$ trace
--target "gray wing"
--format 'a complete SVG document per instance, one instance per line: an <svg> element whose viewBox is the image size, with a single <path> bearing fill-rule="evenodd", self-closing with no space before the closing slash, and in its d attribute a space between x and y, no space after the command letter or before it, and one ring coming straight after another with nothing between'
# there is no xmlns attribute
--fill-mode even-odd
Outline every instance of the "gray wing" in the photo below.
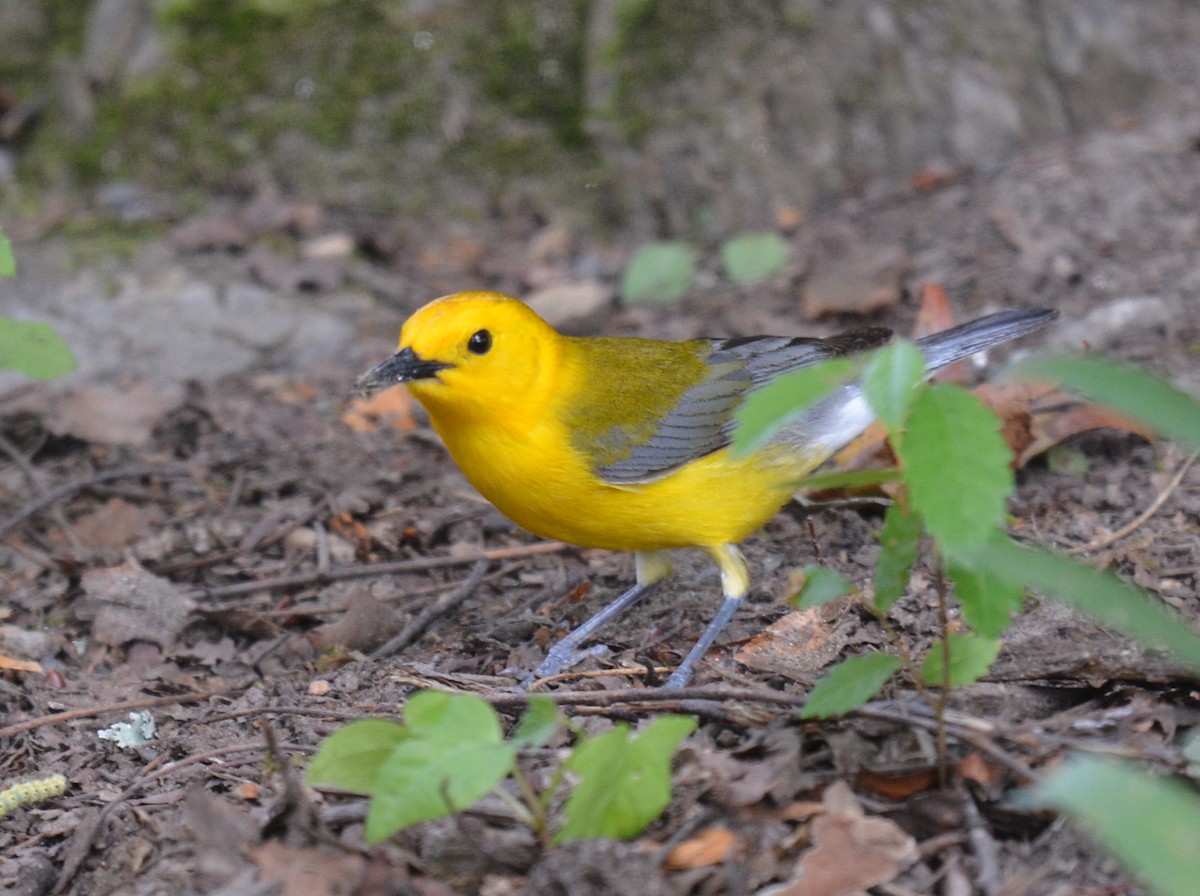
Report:
<svg viewBox="0 0 1200 896"><path fill-rule="evenodd" d="M649 439L635 446L629 455L616 462L596 468L596 474L607 482L618 485L644 483L659 478L682 465L727 446L730 442L733 425L733 413L750 390L781 374L830 358L879 346L891 336L890 331L883 328L868 328L825 339L758 336L710 340L711 353L706 360L710 374L683 394L676 406L665 416Z"/></svg>

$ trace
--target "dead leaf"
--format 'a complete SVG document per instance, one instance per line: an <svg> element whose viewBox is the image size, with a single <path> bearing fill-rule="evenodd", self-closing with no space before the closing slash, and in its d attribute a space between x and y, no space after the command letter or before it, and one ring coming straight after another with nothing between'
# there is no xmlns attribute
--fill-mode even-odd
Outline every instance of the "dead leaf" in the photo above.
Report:
<svg viewBox="0 0 1200 896"><path fill-rule="evenodd" d="M695 836L683 841L670 851L664 861L664 867L670 871L678 871L710 866L721 863L740 851L744 845L743 840L723 826L713 825L702 830Z"/></svg>
<svg viewBox="0 0 1200 896"><path fill-rule="evenodd" d="M919 858L916 841L891 820L866 816L848 785L838 780L826 788L823 799L825 812L813 820L811 827L814 846L801 857L791 881L760 890L757 896L849 896L890 881Z"/></svg>
<svg viewBox="0 0 1200 896"><path fill-rule="evenodd" d="M82 516L71 523L72 530L83 545L96 550L115 550L137 542L146 536L152 527L162 522L164 518L164 512L157 505L136 505L119 498L112 498L92 512ZM66 548L67 542L64 536L56 531L51 536L51 540L57 547Z"/></svg>
<svg viewBox="0 0 1200 896"><path fill-rule="evenodd" d="M404 385L397 385L378 392L368 398L354 397L350 408L342 417L342 422L353 431L362 433L375 431L381 427L387 427L397 431L409 431L415 428L415 421L412 415L413 406L411 397Z"/></svg>
<svg viewBox="0 0 1200 896"><path fill-rule="evenodd" d="M352 650L367 651L379 646L401 630L402 620L394 608L379 601L366 588L349 595L346 610L336 621L322 625L310 632L308 636L318 648L323 650L336 645Z"/></svg>
<svg viewBox="0 0 1200 896"><path fill-rule="evenodd" d="M937 786L938 781L936 768L922 767L908 771L887 773L864 769L859 770L855 777L855 784L862 789L890 800L898 802Z"/></svg>
<svg viewBox="0 0 1200 896"><path fill-rule="evenodd" d="M40 673L44 671L43 667L37 662L16 659L0 654L0 669L28 672Z"/></svg>
<svg viewBox="0 0 1200 896"><path fill-rule="evenodd" d="M1034 416L1031 422L1031 438L1018 455L1018 466L1022 466L1030 460L1075 435L1088 431L1101 428L1115 429L1138 435L1150 441L1155 441L1155 434L1150 430L1108 408L1091 404L1076 404L1061 410Z"/></svg>
<svg viewBox="0 0 1200 896"><path fill-rule="evenodd" d="M995 765L988 762L979 752L971 752L960 761L957 766L957 772L960 778L988 787L1002 778L999 768Z"/></svg>
<svg viewBox="0 0 1200 896"><path fill-rule="evenodd" d="M120 646L132 641L146 641L165 646L170 645L185 626L195 605L193 600L181 589L169 581L150 573L136 563L130 562L120 566L90 570L83 574L82 583L86 598L76 613L82 618L92 620L91 637L97 642L111 646Z"/></svg>
<svg viewBox="0 0 1200 896"><path fill-rule="evenodd" d="M919 307L912 335L914 339L949 329L956 325L956 320L947 294L942 284L932 283L924 283L922 287Z"/></svg>
<svg viewBox="0 0 1200 896"><path fill-rule="evenodd" d="M251 859L260 867L260 882L281 884L281 890L271 890L285 896L327 896L334 893L351 893L357 891L357 882L361 880L367 862L362 856L352 853L313 849L291 849L277 841L270 841L250 852Z"/></svg>
<svg viewBox="0 0 1200 896"><path fill-rule="evenodd" d="M48 404L41 412L45 417L47 428L59 435L71 435L92 443L119 445L138 445L148 440L153 430L167 412L179 406L185 400L184 387L178 383L140 381L123 387L99 385L84 387Z"/></svg>
<svg viewBox="0 0 1200 896"><path fill-rule="evenodd" d="M780 674L797 681L810 682L816 679L823 668L838 657L846 642L845 625L831 622L828 617L829 607L815 607L810 609L787 614L749 641L734 654L736 661L756 671Z"/></svg>
<svg viewBox="0 0 1200 896"><path fill-rule="evenodd" d="M856 313L861 314L896 305L902 296L901 280L909 265L909 260L903 248L897 245L853 241L822 256L814 262L812 273L805 285L802 300L803 313L808 320L828 314Z"/></svg>

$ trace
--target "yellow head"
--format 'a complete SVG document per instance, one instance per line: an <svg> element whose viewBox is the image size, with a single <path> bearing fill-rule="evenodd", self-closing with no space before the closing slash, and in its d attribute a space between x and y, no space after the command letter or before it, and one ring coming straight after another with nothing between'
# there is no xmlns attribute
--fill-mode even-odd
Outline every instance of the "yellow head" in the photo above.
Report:
<svg viewBox="0 0 1200 896"><path fill-rule="evenodd" d="M403 325L396 354L360 377L358 388L368 392L403 382L429 412L436 425L452 421L494 421L506 418L516 424L535 407L540 407L546 390L553 387L554 372L560 356L562 337L519 300L498 293L464 292L436 299L414 313Z"/></svg>

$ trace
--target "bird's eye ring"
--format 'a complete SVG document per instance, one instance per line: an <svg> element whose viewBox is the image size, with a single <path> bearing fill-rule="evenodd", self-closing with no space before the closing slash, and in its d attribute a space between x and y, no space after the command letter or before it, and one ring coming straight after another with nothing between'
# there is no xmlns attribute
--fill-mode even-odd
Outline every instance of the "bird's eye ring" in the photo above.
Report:
<svg viewBox="0 0 1200 896"><path fill-rule="evenodd" d="M467 345L467 349L472 353L479 355L486 354L490 349L492 345L492 337L489 331L485 329L481 329L472 334L469 339Z"/></svg>

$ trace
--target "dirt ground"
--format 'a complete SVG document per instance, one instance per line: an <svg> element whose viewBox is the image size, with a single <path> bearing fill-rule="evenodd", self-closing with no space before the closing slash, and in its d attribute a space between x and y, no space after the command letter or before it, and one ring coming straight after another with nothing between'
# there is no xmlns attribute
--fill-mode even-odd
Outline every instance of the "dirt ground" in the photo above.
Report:
<svg viewBox="0 0 1200 896"><path fill-rule="evenodd" d="M587 841L545 850L492 798L456 819L421 824L372 849L362 845L363 802L305 790L298 773L323 737L354 717L394 717L414 689L438 686L482 695L515 721L523 699L509 671L534 669L551 641L630 583L630 557L540 544L511 525L467 486L419 415L398 407L400 429L366 416L348 393L355 376L388 353L400 321L422 300L456 288L527 290L551 269L569 280L602 249L568 233L556 254L543 254L548 223L511 218L483 224L468 237L429 234L424 245L377 252L372 300L352 314L359 338L340 356L189 385L185 399L154 422L144 443L120 446L53 432L28 389L0 404L0 574L5 594L0 654L40 665L42 671L8 670L0 680L0 782L62 773L67 793L0 819L0 883L16 894L537 894L747 894L790 881L819 835L817 818L840 818L861 841L841 865L882 861L886 871L849 889L777 889L769 892L1050 896L1142 893L1111 860L1063 820L1015 808L1005 798L1074 748L1120 754L1176 770L1200 706L1194 685L1160 658L1032 596L989 678L953 696L950 786L935 786L932 731L918 696L899 680L865 711L834 722L799 722L794 711L823 665L886 645L885 633L862 610L839 605L828 611L824 653L780 647L789 621L790 573L815 557L861 584L872 572L879 507L788 508L746 544L755 589L683 694L655 691L646 665L673 666L717 606L717 576L702 556L680 555L674 580L604 633L612 652L548 688L588 730L677 710L701 719L676 758L672 804L644 834L629 842ZM1020 345L1088 348L1142 363L1200 393L1200 122L1146 121L1031 152L993 174L946 174L902 196L850 201L801 222L789 235L793 260L784 276L749 288L718 281L712 262L690 296L673 306L591 310L571 330L674 338L705 334L828 332L864 322L911 328L920 284L944 284L960 319L1005 307L1054 306L1062 321ZM1194 624L1200 616L1200 474L1180 448L1113 428L1078 434L1020 469L1011 527L1015 536L1058 549L1093 546L1082 557L1152 590ZM935 629L933 578L925 566L892 618L909 650L925 649ZM883 284L878 311L803 321L799 306L871 280ZM142 708L152 711L158 736L126 750L96 733ZM196 271L245 270L247 252L181 248L169 251ZM533 781L545 781L566 740L522 760ZM892 259L882 274L856 246ZM1152 513L1119 538L1107 539L1161 499ZM67 251L47 235L38 251Z"/></svg>

